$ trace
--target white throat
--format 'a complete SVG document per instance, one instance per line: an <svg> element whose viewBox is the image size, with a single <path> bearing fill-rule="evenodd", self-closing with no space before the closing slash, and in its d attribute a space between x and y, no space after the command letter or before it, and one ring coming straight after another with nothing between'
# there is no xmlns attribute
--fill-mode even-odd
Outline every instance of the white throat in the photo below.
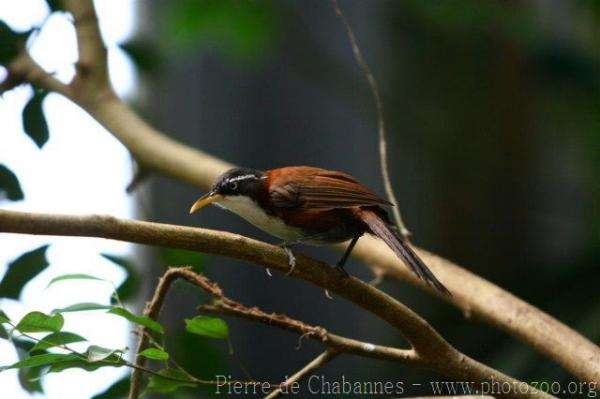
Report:
<svg viewBox="0 0 600 399"><path fill-rule="evenodd" d="M281 219L269 215L250 198L241 194L236 196L226 196L216 204L238 215L250 223L262 230L274 236L287 241L292 241L297 240L305 236L300 229L286 225Z"/></svg>

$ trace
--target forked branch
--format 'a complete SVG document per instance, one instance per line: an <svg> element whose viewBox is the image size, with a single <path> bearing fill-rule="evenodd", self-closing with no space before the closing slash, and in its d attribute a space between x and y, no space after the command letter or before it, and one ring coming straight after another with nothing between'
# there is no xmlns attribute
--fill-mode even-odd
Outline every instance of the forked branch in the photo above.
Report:
<svg viewBox="0 0 600 399"><path fill-rule="evenodd" d="M78 216L30 213L0 210L0 232L106 238L142 244L192 250L239 259L263 267L288 272L289 266L286 253L279 247L234 234L212 230L130 220L120 219L109 216ZM385 321L406 338L416 353L415 364L431 368L448 377L463 381L484 382L501 381L515 388L510 397L545 397L549 396L530 387L523 389L526 384L478 362L457 350L441 337L439 333L423 319L405 306L385 293L353 277L340 278L339 272L322 262L297 254L297 263L291 275L333 292Z"/></svg>

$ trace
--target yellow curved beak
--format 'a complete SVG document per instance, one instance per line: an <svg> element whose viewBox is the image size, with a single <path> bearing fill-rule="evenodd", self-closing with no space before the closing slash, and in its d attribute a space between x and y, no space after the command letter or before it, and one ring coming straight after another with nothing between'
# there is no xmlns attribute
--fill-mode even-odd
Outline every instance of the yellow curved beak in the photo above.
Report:
<svg viewBox="0 0 600 399"><path fill-rule="evenodd" d="M221 195L210 192L198 199L192 206L189 213L191 214L208 205L214 202L218 202L225 198Z"/></svg>

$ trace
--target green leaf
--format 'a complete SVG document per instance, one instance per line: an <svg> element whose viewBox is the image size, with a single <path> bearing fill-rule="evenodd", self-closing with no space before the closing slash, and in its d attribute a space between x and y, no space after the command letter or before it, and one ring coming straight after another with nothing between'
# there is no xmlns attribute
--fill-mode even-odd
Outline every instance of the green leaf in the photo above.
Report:
<svg viewBox="0 0 600 399"><path fill-rule="evenodd" d="M90 362L98 362L106 359L115 354L122 354L123 352L122 350L105 348L97 345L90 345L86 351L87 361Z"/></svg>
<svg viewBox="0 0 600 399"><path fill-rule="evenodd" d="M44 367L38 367L36 368L24 368L18 369L18 377L19 383L23 389L30 393L43 392L43 388L41 384L41 376L44 371ZM24 360L30 357L30 353L29 352L35 344L33 341L19 337L13 337L12 342L14 345L20 361ZM36 355L46 354L46 351L41 351Z"/></svg>
<svg viewBox="0 0 600 399"><path fill-rule="evenodd" d="M190 383L175 381L171 380L161 377L162 376L173 378L184 380L190 380L183 372L175 369L165 369L158 372L161 376L153 375L152 375L146 388L146 392L167 393L173 392L179 388L184 387L192 387L196 386L192 383Z"/></svg>
<svg viewBox="0 0 600 399"><path fill-rule="evenodd" d="M65 370L75 368L82 369L88 371L94 371L100 368L107 367L121 367L125 365L119 355L114 354L102 361L93 362L89 362L85 359L78 358L58 363L51 365L48 371L49 373L56 372L60 372Z"/></svg>
<svg viewBox="0 0 600 399"><path fill-rule="evenodd" d="M77 334L69 332L58 332L47 335L39 340L29 351L32 352L46 349L57 346L73 343L86 341L86 339Z"/></svg>
<svg viewBox="0 0 600 399"><path fill-rule="evenodd" d="M43 393L43 388L41 382L41 378L44 371L44 367L36 367L34 368L24 368L18 369L18 375L19 383L23 389L30 393L37 393L35 392Z"/></svg>
<svg viewBox="0 0 600 399"><path fill-rule="evenodd" d="M42 271L49 265L46 259L46 251L49 245L45 245L22 255L17 259L9 264L8 270L0 283L0 297L18 299L23 288L27 283Z"/></svg>
<svg viewBox="0 0 600 399"><path fill-rule="evenodd" d="M54 309L52 312L53 314L58 313L63 313L83 311L104 310L112 309L112 306L99 304L95 303L79 303L75 304L65 307L66 308Z"/></svg>
<svg viewBox="0 0 600 399"><path fill-rule="evenodd" d="M186 330L191 333L208 337L222 339L226 338L229 334L229 329L227 323L223 320L219 318L214 318L203 316L197 316L192 319L185 319L186 326Z"/></svg>
<svg viewBox="0 0 600 399"><path fill-rule="evenodd" d="M64 362L70 360L78 359L79 357L73 354L68 354L49 353L45 354L33 356L17 362L9 366L5 366L0 369L2 371L7 369L11 369L30 368L35 367L46 366L61 362Z"/></svg>
<svg viewBox="0 0 600 399"><path fill-rule="evenodd" d="M126 275L125 279L117 289L117 294L122 301L127 301L133 299L138 292L141 285L141 280L134 264L128 259L123 257L107 254L101 254L101 256L124 269ZM112 298L110 302L115 303L115 302Z"/></svg>
<svg viewBox="0 0 600 399"><path fill-rule="evenodd" d="M90 399L120 399L127 398L130 386L130 379L128 375L116 382L103 392L96 395Z"/></svg>
<svg viewBox="0 0 600 399"><path fill-rule="evenodd" d="M8 317L4 312L5 311L0 310L0 338L2 339L6 339L10 338L8 332L2 324L6 323L10 323L10 319Z"/></svg>
<svg viewBox="0 0 600 399"><path fill-rule="evenodd" d="M158 333L163 334L164 332L163 326L156 321L144 316L139 316L135 315L123 308L115 307L108 311L108 313L117 315L122 317L136 324L141 325L150 329Z"/></svg>
<svg viewBox="0 0 600 399"><path fill-rule="evenodd" d="M24 43L26 38L29 33L18 33L12 30L7 24L0 20L0 43L3 43L0 46L0 64L6 64L18 55L19 49Z"/></svg>
<svg viewBox="0 0 600 399"><path fill-rule="evenodd" d="M4 192L6 197L7 198L12 201L18 201L24 199L24 195L19 183L18 179L14 173L4 165L0 164L0 192Z"/></svg>
<svg viewBox="0 0 600 399"><path fill-rule="evenodd" d="M57 314L50 316L38 311L34 311L27 314L20 320L15 329L24 333L33 332L59 332L62 328L64 324L64 319L61 314Z"/></svg>
<svg viewBox="0 0 600 399"><path fill-rule="evenodd" d="M150 359L156 360L165 361L169 359L169 354L166 352L162 350L155 348L148 348L139 353L140 356L143 356Z"/></svg>
<svg viewBox="0 0 600 399"><path fill-rule="evenodd" d="M46 143L49 137L49 132L47 123L43 112L42 105L47 93L42 91L36 90L33 96L25 107L22 114L23 120L23 127L26 133L36 144L40 149Z"/></svg>
<svg viewBox="0 0 600 399"><path fill-rule="evenodd" d="M64 11L64 8L61 0L47 0L47 3L52 13L53 12L60 11Z"/></svg>
<svg viewBox="0 0 600 399"><path fill-rule="evenodd" d="M101 281L105 282L106 280L93 276L85 274L77 273L75 274L67 274L55 277L48 283L47 287L49 287L54 284L61 281L70 280L92 280Z"/></svg>
<svg viewBox="0 0 600 399"><path fill-rule="evenodd" d="M123 43L120 46L132 60L135 65L140 72L151 75L158 73L161 68L163 63L159 52L156 50L157 46L152 41L139 37L134 37Z"/></svg>

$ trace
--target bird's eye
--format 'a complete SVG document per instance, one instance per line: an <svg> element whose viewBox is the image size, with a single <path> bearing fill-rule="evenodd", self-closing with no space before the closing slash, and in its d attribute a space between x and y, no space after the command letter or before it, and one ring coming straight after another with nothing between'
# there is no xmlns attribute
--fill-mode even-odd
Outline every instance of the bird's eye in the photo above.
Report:
<svg viewBox="0 0 600 399"><path fill-rule="evenodd" d="M236 182L230 182L229 185L231 190L236 190L238 186L238 183Z"/></svg>

